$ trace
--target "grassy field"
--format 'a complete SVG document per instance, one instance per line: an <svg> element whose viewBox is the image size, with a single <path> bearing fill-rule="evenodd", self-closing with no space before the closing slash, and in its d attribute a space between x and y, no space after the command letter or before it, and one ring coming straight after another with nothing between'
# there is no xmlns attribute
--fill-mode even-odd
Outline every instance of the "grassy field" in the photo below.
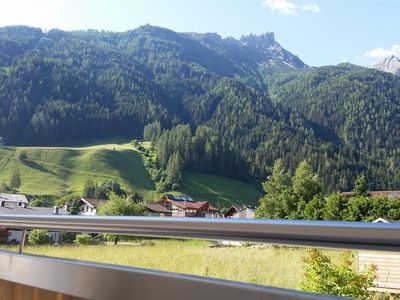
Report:
<svg viewBox="0 0 400 300"><path fill-rule="evenodd" d="M228 207L235 203L242 203L252 205L256 205L261 196L261 192L251 185L246 183L219 176L196 173L185 173L182 185L182 192L185 194L191 195L194 199L211 201L214 205L218 205Z"/></svg>
<svg viewBox="0 0 400 300"><path fill-rule="evenodd" d="M133 148L131 144L119 139L101 141L68 147L16 147L0 148L0 182L9 182L12 173L17 167L20 171L22 180L21 193L36 195L62 195L72 191L80 192L88 178L99 182L106 180L116 180L144 196L148 200L156 199L160 196L155 189L155 185L152 181L149 173L144 166L144 157L142 153ZM215 206L219 200L227 206L231 203L243 203L256 204L260 194L256 188L252 185L218 176L195 173L186 173L184 177L182 190L176 194L186 195L198 200L210 200ZM24 150L28 156L28 160L23 162L18 159L18 154Z"/></svg>
<svg viewBox="0 0 400 300"><path fill-rule="evenodd" d="M142 157L139 152L135 151L126 144L105 144L101 146L94 146L74 148L42 147L25 147L0 149L0 181L8 181L14 169L19 168L23 182L19 192L38 195L43 194L52 194L59 195L64 194L70 191L81 191L85 183L89 178L96 181L113 180L117 180L148 197L151 192L155 190L154 184L151 180L150 176L144 167ZM18 158L18 152L25 150L29 159L25 162L21 162Z"/></svg>
<svg viewBox="0 0 400 300"><path fill-rule="evenodd" d="M302 275L302 259L306 254L306 250L298 248L259 247L211 248L209 242L199 241L154 240L142 242L135 246L131 245L83 246L51 246L27 247L25 252L42 255L123 265L205 276L279 287L298 289ZM326 251L330 256L336 259L339 255L339 251Z"/></svg>

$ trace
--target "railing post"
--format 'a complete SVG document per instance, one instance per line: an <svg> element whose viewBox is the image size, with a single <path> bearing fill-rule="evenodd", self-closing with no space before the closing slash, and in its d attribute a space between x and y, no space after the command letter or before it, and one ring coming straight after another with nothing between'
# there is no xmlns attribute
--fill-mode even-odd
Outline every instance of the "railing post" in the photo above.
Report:
<svg viewBox="0 0 400 300"><path fill-rule="evenodd" d="M20 240L19 251L17 251L21 254L23 250L25 242L26 237L26 233L27 231L25 227L22 231L21 242Z"/></svg>

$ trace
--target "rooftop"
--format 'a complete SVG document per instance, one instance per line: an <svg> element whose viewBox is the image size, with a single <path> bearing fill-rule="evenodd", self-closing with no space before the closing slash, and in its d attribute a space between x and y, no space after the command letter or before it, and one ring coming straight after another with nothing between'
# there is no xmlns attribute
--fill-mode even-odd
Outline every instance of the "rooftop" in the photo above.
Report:
<svg viewBox="0 0 400 300"><path fill-rule="evenodd" d="M184 196L175 196L171 194L165 194L167 198L167 199L171 200L180 201L187 201L194 202L193 198Z"/></svg>
<svg viewBox="0 0 400 300"><path fill-rule="evenodd" d="M28 201L25 195L20 194L16 194L0 193L0 201L13 202L17 202L28 203Z"/></svg>
<svg viewBox="0 0 400 300"><path fill-rule="evenodd" d="M5 203L5 205L1 207L0 208L0 215L5 215L9 214L18 215L54 215L54 208L44 207L31 207L29 206L25 208L17 205L13 203ZM63 209L59 208L58 211L58 215L69 215L69 213Z"/></svg>
<svg viewBox="0 0 400 300"><path fill-rule="evenodd" d="M395 198L400 198L400 191L370 191L369 194L370 197L380 197ZM342 195L348 197L350 197L354 195L356 193L352 192L342 192Z"/></svg>
<svg viewBox="0 0 400 300"><path fill-rule="evenodd" d="M162 213L171 213L170 211L163 206L159 204L155 203L146 203L144 206L148 209L153 212Z"/></svg>
<svg viewBox="0 0 400 300"><path fill-rule="evenodd" d="M100 205L104 204L109 200L103 199L87 198L82 198L81 200L87 203L95 208L99 207Z"/></svg>

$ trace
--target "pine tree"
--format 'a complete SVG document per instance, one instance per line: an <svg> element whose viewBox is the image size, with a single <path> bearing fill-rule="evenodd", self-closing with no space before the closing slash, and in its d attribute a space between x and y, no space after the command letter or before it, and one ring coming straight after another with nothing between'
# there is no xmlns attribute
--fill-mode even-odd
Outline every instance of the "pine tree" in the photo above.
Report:
<svg viewBox="0 0 400 300"><path fill-rule="evenodd" d="M21 178L20 174L19 169L15 169L13 173L12 174L10 182L10 186L12 191L13 192L17 191L21 185Z"/></svg>
<svg viewBox="0 0 400 300"><path fill-rule="evenodd" d="M302 161L296 170L293 179L293 190L296 195L299 199L304 201L307 203L312 200L314 196L322 193L322 185L320 180L318 176L312 170L310 165L306 161Z"/></svg>
<svg viewBox="0 0 400 300"><path fill-rule="evenodd" d="M83 192L83 197L91 197L93 198L95 194L97 187L98 187L97 184L95 184L93 180L89 179L85 184Z"/></svg>
<svg viewBox="0 0 400 300"><path fill-rule="evenodd" d="M177 184L180 185L182 178L182 163L179 155L176 151L170 158L168 162L167 169L167 171L166 184L171 185Z"/></svg>
<svg viewBox="0 0 400 300"><path fill-rule="evenodd" d="M263 188L266 193L264 197L260 199L258 207L256 211L256 218L286 218L291 210L295 209L295 207L291 207L290 205L292 197L290 182L290 178L284 168L282 160L277 160L274 164L273 168L272 173L267 179L265 183L263 184Z"/></svg>
<svg viewBox="0 0 400 300"><path fill-rule="evenodd" d="M369 192L367 186L366 179L364 175L359 175L356 180L353 191L356 197L357 196L368 196L369 194Z"/></svg>

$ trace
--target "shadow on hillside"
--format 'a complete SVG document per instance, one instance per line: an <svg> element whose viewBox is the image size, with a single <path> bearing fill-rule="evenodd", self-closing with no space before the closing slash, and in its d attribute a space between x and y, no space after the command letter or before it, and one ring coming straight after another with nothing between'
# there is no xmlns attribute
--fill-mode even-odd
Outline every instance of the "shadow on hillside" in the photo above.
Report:
<svg viewBox="0 0 400 300"><path fill-rule="evenodd" d="M141 155L135 151L131 150L120 150L116 151L110 150L106 152L109 157L108 164L118 172L119 176L128 182L131 186L150 191L155 190L155 183L151 180L151 176L147 169L145 168L143 160Z"/></svg>
<svg viewBox="0 0 400 300"><path fill-rule="evenodd" d="M54 175L58 175L52 171L48 169L36 162L35 161L27 160L28 161L24 161L23 164L32 169L34 169L40 172L48 173Z"/></svg>
<svg viewBox="0 0 400 300"><path fill-rule="evenodd" d="M216 206L220 205L225 206L229 206L235 204L233 201L229 200L229 198L233 198L232 195L228 195L220 191L216 191L201 183L193 180L187 180L183 182L183 188L184 192L193 198L198 201L209 201L212 205Z"/></svg>
<svg viewBox="0 0 400 300"><path fill-rule="evenodd" d="M256 206L262 194L257 191L255 187L243 182L216 175L199 173L184 173L184 177L181 191L199 201L210 201L213 205L228 206L235 204L244 204L252 206Z"/></svg>
<svg viewBox="0 0 400 300"><path fill-rule="evenodd" d="M89 147L107 144L117 144L119 145L129 143L130 141L128 138L119 136L115 136L107 138L90 139L88 140L75 143L71 144L70 142L68 145L63 145L61 146L70 147L79 147L77 148L85 147Z"/></svg>

